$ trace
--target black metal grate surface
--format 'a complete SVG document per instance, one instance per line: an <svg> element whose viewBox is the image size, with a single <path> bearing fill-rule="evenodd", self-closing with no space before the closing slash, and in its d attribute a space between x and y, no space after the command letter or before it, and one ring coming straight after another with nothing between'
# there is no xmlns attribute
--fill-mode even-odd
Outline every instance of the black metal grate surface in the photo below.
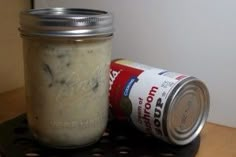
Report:
<svg viewBox="0 0 236 157"><path fill-rule="evenodd" d="M122 123L113 121L108 124L107 130L104 134L100 141L93 145L82 149L61 150L48 148L41 145L36 142L31 135L27 126L27 122L25 114L6 122L0 125L0 157L194 157L198 150L200 142L200 137L197 137L191 144L184 146L178 146L170 145L157 139L150 136L145 135L141 133L126 123Z"/></svg>

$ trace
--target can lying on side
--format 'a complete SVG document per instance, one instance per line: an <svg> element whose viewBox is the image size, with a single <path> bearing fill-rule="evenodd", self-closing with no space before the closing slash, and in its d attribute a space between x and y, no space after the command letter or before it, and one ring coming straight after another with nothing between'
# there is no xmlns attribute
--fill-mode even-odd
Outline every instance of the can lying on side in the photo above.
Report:
<svg viewBox="0 0 236 157"><path fill-rule="evenodd" d="M129 118L136 127L145 133L150 134L167 142L178 145L184 145L189 143L197 137L202 129L207 119L209 110L209 105L210 103L208 90L205 84L197 78L178 73L152 67L123 59L119 59L112 61L110 72L110 94L109 98L112 112L117 119L124 119Z"/></svg>

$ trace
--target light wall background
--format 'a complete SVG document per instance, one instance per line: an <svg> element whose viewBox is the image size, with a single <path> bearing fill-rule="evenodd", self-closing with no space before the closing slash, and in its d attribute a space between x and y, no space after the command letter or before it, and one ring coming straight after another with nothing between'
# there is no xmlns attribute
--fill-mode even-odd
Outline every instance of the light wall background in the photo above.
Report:
<svg viewBox="0 0 236 157"><path fill-rule="evenodd" d="M19 19L18 17L20 10L27 9L25 8L30 8L30 1L28 0L1 0L0 3L0 19L1 23L0 30L0 81L0 93L7 91L12 90L19 87L22 87L24 83L23 78L23 60L21 42L20 36L18 31Z"/></svg>
<svg viewBox="0 0 236 157"><path fill-rule="evenodd" d="M236 0L180 0L176 1L172 0L115 0L35 0L35 8L50 7L72 7L102 9L112 11L115 16L115 27L116 29L114 41L113 58L121 57L130 59L150 65L188 74L198 77L204 81L209 88L211 97L211 105L209 121L229 126L236 127L236 74Z"/></svg>

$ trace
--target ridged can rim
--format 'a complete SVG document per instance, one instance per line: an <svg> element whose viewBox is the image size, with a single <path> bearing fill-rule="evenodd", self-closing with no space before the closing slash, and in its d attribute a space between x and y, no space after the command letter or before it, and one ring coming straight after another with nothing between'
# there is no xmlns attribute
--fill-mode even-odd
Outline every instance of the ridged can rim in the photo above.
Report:
<svg viewBox="0 0 236 157"><path fill-rule="evenodd" d="M198 79L194 77L190 77L185 79L181 82L174 88L170 94L171 96L168 98L167 103L169 105L164 112L165 112L166 117L164 117L166 126L164 132L167 136L170 143L173 143L179 145L185 145L191 142L199 135L205 124L207 120L209 112L210 103L210 99L209 92L206 86L203 82Z"/></svg>

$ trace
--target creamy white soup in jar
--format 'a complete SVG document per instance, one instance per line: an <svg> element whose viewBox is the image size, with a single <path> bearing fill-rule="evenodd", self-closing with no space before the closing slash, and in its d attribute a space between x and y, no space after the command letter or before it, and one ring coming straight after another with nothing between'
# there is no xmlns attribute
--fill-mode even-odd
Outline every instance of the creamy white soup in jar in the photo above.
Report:
<svg viewBox="0 0 236 157"><path fill-rule="evenodd" d="M85 18L77 23L74 27L76 33L72 37L69 29L66 35L64 29L58 36L58 29L63 29L60 27L54 31L42 32L46 30L27 30L27 22L24 26L24 18L22 21L22 25L20 29L23 37L23 41L25 74L25 81L27 108L27 114L29 125L34 136L41 142L52 147L65 148L82 147L96 142L102 135L106 127L108 115L108 102L109 70L111 54L111 43L112 33L111 28L102 33L97 30L99 28L99 15L104 19L100 19L101 25L110 20L108 13L95 11L90 10L89 15L87 10L72 10L71 16L67 11L68 16L73 17L76 11L82 17L86 14ZM78 25L89 24L90 21L92 23L88 30L95 26L93 34L82 34ZM52 9L50 10L42 9L38 14L42 14L42 11L49 12L53 12L50 18L63 18ZM34 17L36 13L30 15L23 13L22 18L29 16ZM72 21L67 19L63 22L68 23ZM52 24L44 28L45 29L54 24ZM89 20L87 16L91 16ZM53 30L58 26L54 26ZM95 22L98 22L97 27ZM88 23L83 23L85 21Z"/></svg>

